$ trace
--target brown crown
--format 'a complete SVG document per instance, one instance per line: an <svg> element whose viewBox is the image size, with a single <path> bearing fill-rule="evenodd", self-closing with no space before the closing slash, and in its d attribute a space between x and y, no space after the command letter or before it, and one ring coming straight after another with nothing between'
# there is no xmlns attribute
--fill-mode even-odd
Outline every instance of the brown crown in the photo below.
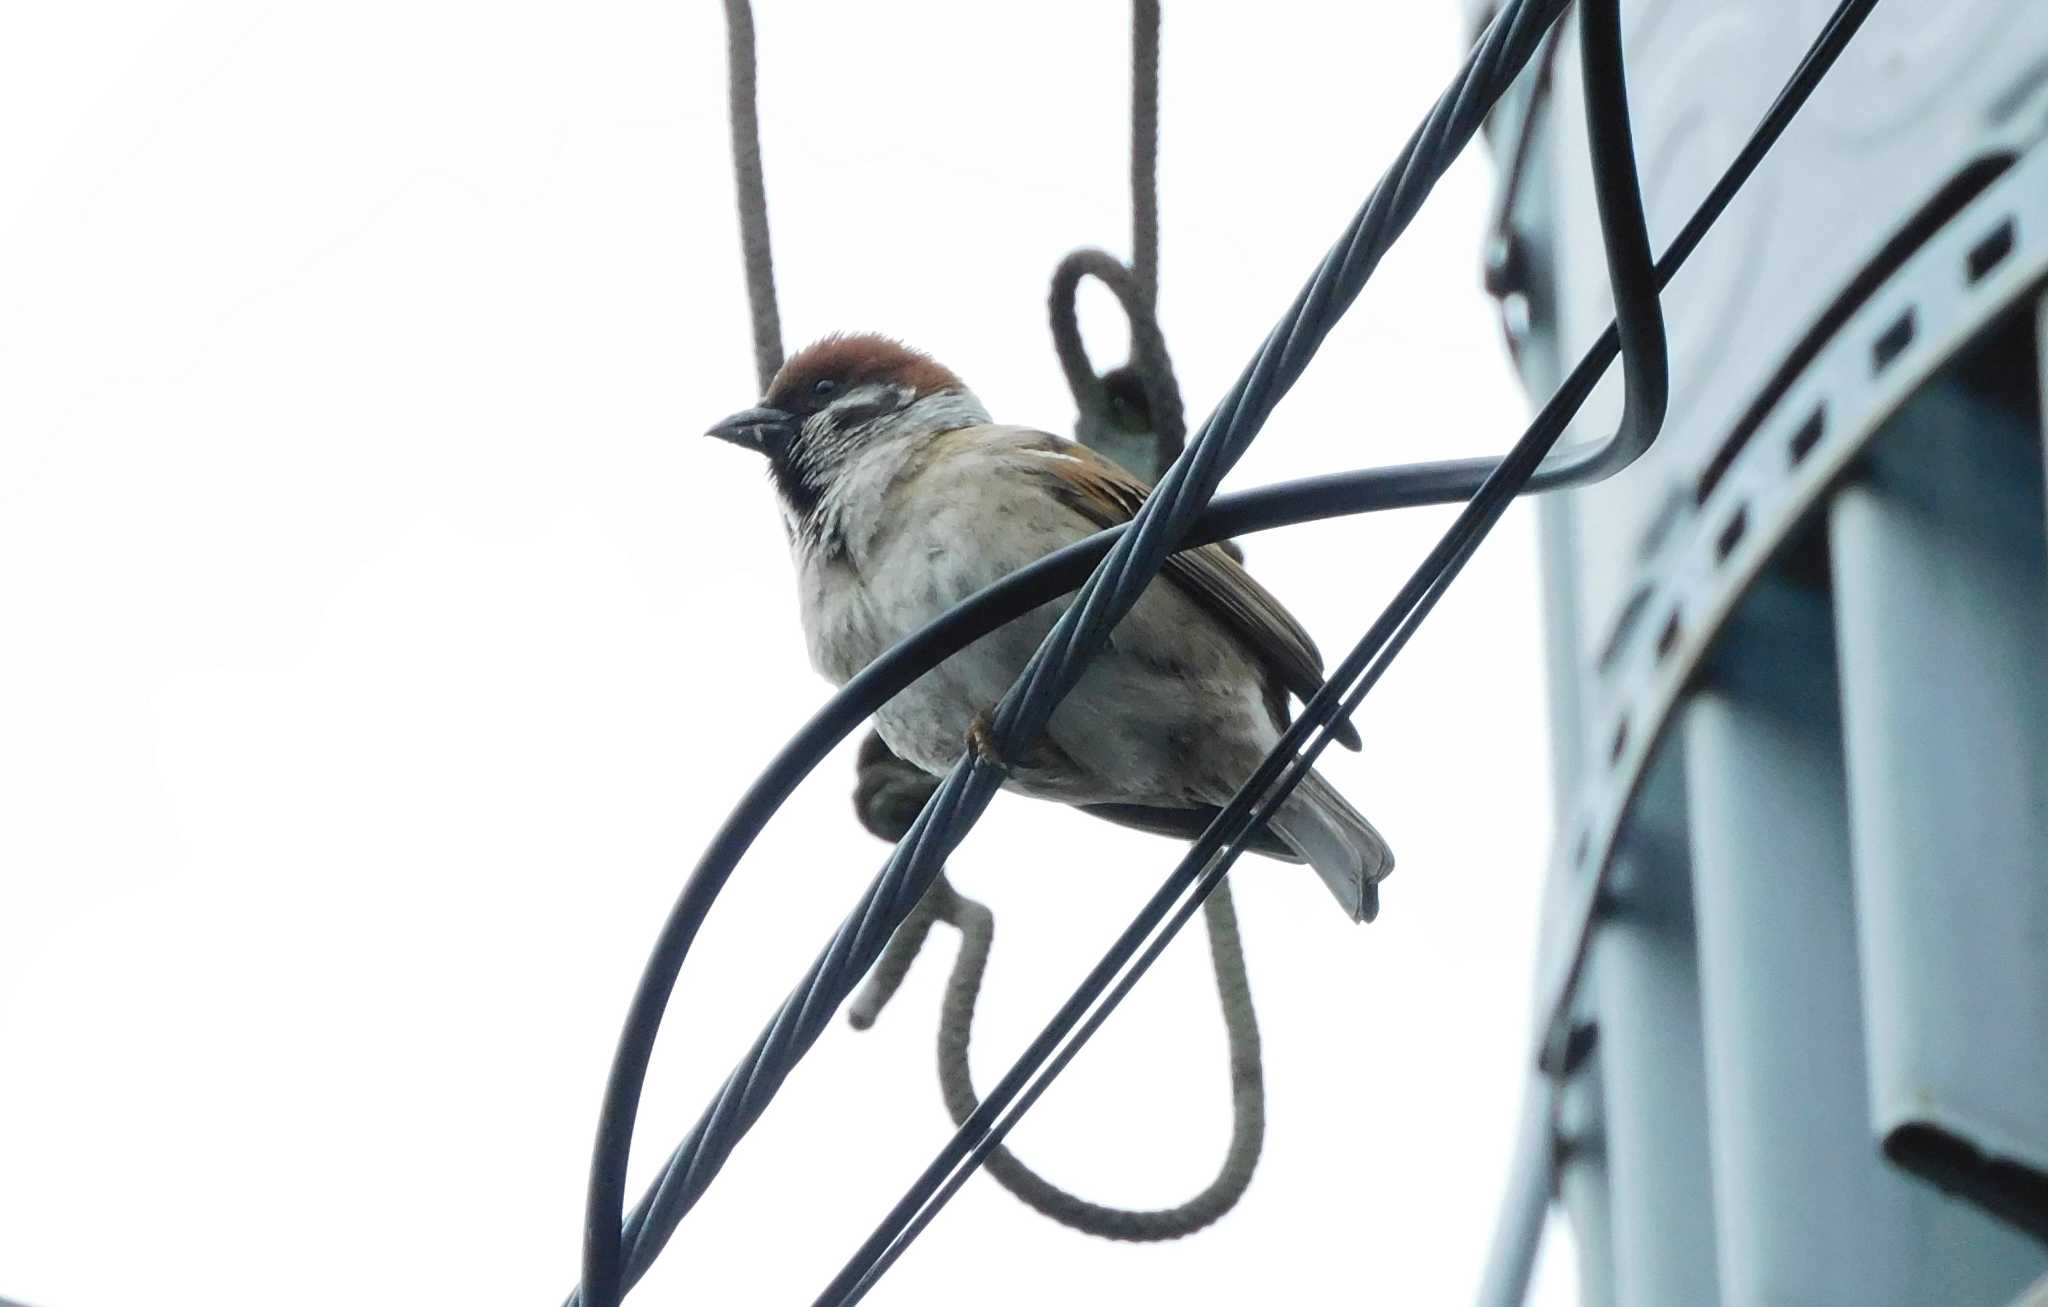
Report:
<svg viewBox="0 0 2048 1307"><path fill-rule="evenodd" d="M765 399L769 406L796 412L819 380L830 378L846 388L877 382L907 385L918 396L965 388L957 376L929 356L883 336L872 334L834 334L807 346L785 362L772 381Z"/></svg>

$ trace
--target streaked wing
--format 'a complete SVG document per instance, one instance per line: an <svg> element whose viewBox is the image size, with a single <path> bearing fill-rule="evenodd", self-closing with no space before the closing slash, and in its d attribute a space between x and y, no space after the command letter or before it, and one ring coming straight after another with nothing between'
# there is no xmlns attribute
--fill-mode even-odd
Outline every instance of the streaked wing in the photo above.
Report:
<svg viewBox="0 0 2048 1307"><path fill-rule="evenodd" d="M1173 554L1161 572L1228 626L1288 692L1305 701L1323 687L1323 661L1311 638L1281 602L1220 545L1211 544ZM1150 491L1143 482L1088 448L1045 433L1019 431L1020 447L1049 455L1039 470L1051 492L1084 517L1104 528L1131 520ZM1346 721L1337 734L1338 741L1355 751L1361 744L1355 728ZM1284 717L1284 700L1278 707Z"/></svg>

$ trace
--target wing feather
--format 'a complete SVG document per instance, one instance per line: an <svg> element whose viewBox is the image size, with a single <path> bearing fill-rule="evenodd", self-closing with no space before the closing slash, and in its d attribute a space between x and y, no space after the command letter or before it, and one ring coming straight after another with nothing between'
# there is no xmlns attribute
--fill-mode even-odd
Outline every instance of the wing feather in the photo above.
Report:
<svg viewBox="0 0 2048 1307"><path fill-rule="evenodd" d="M1282 687L1275 713L1285 719L1285 692L1307 701L1324 683L1322 658L1311 637L1283 604L1218 543L1173 554L1160 572L1228 626ZM1020 449L1046 456L1041 473L1050 491L1084 517L1104 528L1131 520L1146 499L1150 488L1130 473L1082 445L1046 433L1018 431ZM1338 733L1339 741L1355 751L1361 745L1355 728L1346 721Z"/></svg>

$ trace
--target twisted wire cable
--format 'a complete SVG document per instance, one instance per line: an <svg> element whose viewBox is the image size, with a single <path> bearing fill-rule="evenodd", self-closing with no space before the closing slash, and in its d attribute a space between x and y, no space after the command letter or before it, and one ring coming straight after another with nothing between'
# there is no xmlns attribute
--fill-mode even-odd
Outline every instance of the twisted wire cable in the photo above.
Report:
<svg viewBox="0 0 2048 1307"><path fill-rule="evenodd" d="M1605 369L1583 365L1482 486L1378 619L1313 697L1276 747L1037 1039L817 1299L818 1307L845 1307L859 1301L1044 1091L1227 873L1249 835L1277 809L1331 740L1335 723L1349 716L1427 615L1530 476ZM1633 155L1621 51L1618 0L1588 0L1581 13L1586 113L1595 163L1596 197L1616 305L1624 369L1625 402L1620 435L1647 443L1662 424L1668 398L1668 364L1662 318Z"/></svg>
<svg viewBox="0 0 2048 1307"><path fill-rule="evenodd" d="M1278 746L1033 1044L819 1298L818 1307L841 1307L859 1301L1045 1089L1221 879L1245 836L1269 815L1333 737L1327 728L1361 702L1557 439L1620 348L1625 366L1625 409L1614 442L1625 447L1654 440L1669 395L1663 332L1656 292L1665 278L1650 264L1625 110L1618 0L1590 0L1582 15L1588 121L1596 160L1596 192L1619 320L1602 335L1603 347L1584 358L1395 599L1312 700ZM1876 0L1844 0L1753 137L1775 139L1873 7ZM1250 799L1271 781L1278 781L1255 803ZM1673 253L1688 253L1692 245L1674 243Z"/></svg>
<svg viewBox="0 0 2048 1307"><path fill-rule="evenodd" d="M744 795L699 862L656 942L621 1039L601 1119L586 1222L585 1302L615 1304L620 1290L622 1247L616 1217L623 1204L625 1158L652 1042L677 972L711 903L752 839L784 799L825 754L893 694L946 657L1014 616L1063 593L1103 557L1137 532L1135 522L1068 547L966 601L871 664L820 709ZM1511 471L1508 460L1469 459L1333 475L1226 497L1188 523L1185 546L1344 513L1461 500L1497 471ZM1876 1L1845 0L1747 144L1658 263L1655 283L1666 285L1784 130ZM1516 449L1535 439L1539 458L1620 350L1620 335L1612 325L1600 336ZM1502 84L1499 47L1509 33L1521 41L1507 76L1528 59L1528 24L1541 29L1561 6L1528 4L1502 11L1460 74L1459 88L1490 75L1495 95ZM1633 458L1640 435L1625 428L1529 475L1529 486L1563 485L1610 474ZM630 1280L637 1280L674 1227L678 1191L670 1183L648 1193L625 1230L632 1246ZM672 1182L712 1125L730 1128L732 1099L753 1083L737 1073L711 1112L672 1157L665 1179ZM884 895L886 876L870 892L847 926L854 930L873 911L907 913L899 893ZM923 818L901 851L914 856L931 834ZM955 802L963 780L957 771L940 789L945 802ZM789 1008L756 1046L757 1056L790 1018ZM1383 187L1417 164L1411 148ZM808 984L791 997L799 1018ZM1406 639L1398 623L1388 648ZM1569 461L1571 476L1551 471ZM812 970L813 984L829 957Z"/></svg>
<svg viewBox="0 0 2048 1307"><path fill-rule="evenodd" d="M994 750L1008 754L1035 738L1110 630L1140 596L1286 390L1290 388L1447 166L1476 132L1486 110L1518 73L1567 0L1515 0L1482 35L1450 90L1438 101L1252 363L1152 493L991 715ZM687 887L636 993L605 1095L586 1211L581 1301L588 1307L610 1307L644 1271L856 983L1002 783L1002 768L991 757L972 753L949 773L877 879L666 1164L654 1186L620 1226L631 1132L655 1028L701 914L678 920L696 885Z"/></svg>

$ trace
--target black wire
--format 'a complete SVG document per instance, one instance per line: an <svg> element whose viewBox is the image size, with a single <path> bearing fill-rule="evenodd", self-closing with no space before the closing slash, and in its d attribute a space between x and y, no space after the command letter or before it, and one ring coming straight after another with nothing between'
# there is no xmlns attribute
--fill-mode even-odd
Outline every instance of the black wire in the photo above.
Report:
<svg viewBox="0 0 2048 1307"><path fill-rule="evenodd" d="M1453 85L1433 108L1243 376L1148 498L991 716L997 752L1034 738L1118 619L1137 601L1282 395L1299 375L1449 162L1476 132L1486 109L1512 81L1567 0L1516 0L1482 35ZM593 1162L584 1233L583 1302L608 1307L641 1275L794 1065L930 883L939 865L993 796L1003 777L993 762L966 758L943 782L908 837L669 1162L622 1232L619 1219L633 1122L659 1018L709 897L687 890L654 952L633 1004L607 1086Z"/></svg>
<svg viewBox="0 0 2048 1307"><path fill-rule="evenodd" d="M966 1124L817 1301L817 1307L858 1302L1072 1058L1227 873L1248 834L1268 818L1334 737L1333 725L1357 707L1457 574L1544 451L1555 441L1604 371L1605 363L1576 371L1425 563L1308 705L1268 758L1225 809L986 1100L987 1112Z"/></svg>
<svg viewBox="0 0 2048 1307"><path fill-rule="evenodd" d="M1661 428L1669 400L1668 360L1659 285L1649 244L1634 156L1618 0L1584 0L1579 11L1583 93L1598 214L1616 311L1616 324L1624 368L1625 402L1614 443L1647 448Z"/></svg>
<svg viewBox="0 0 2048 1307"><path fill-rule="evenodd" d="M1631 161L1608 153L1611 166L1597 183L1611 259L1622 322L1604 332L1600 346L1582 361L1422 567L1309 705L1262 769L1243 789L984 1103L817 1302L819 1307L840 1307L857 1302L1036 1100L1225 875L1247 834L1265 820L1333 737L1318 729L1297 761L1291 755L1309 723L1328 724L1355 709L1430 610L1600 378L1622 339L1661 339L1661 319L1639 304L1648 264L1627 254L1642 226ZM1876 0L1844 0L1751 140L1775 140L1874 6ZM1617 0L1590 0L1582 20L1589 72L1612 61L1616 74L1609 95L1588 87L1588 110L1596 149L1626 141L1626 118L1600 117L1622 103ZM1663 408L1661 354L1632 379L1617 440L1637 432L1653 439ZM1260 788L1266 769L1287 759L1280 783L1248 815L1240 811L1244 800ZM1133 963L1130 954L1178 898L1171 917ZM1358 675L1334 717L1327 710L1333 689ZM1681 262L1697 242L1680 239L1664 257ZM1218 830L1227 827L1226 841L1205 866L1202 858ZM1760 152L1745 149L1734 167L1746 169ZM1414 604L1396 626L1389 622L1412 596ZM1203 868L1184 900L1193 869ZM1632 212L1609 214L1623 200Z"/></svg>
<svg viewBox="0 0 2048 1307"><path fill-rule="evenodd" d="M816 1307L845 1307L859 1301L1072 1058L1226 874L1249 836L1278 808L1334 736L1331 729L1364 699L1528 479L1608 365L1580 367L1506 457L1281 740L1048 1026L819 1297ZM1580 21L1589 135L1595 159L1595 190L1618 314L1626 397L1620 431L1653 439L1664 415L1669 388L1664 332L1630 137L1617 0L1585 0Z"/></svg>
<svg viewBox="0 0 2048 1307"><path fill-rule="evenodd" d="M1651 288L1669 280L1650 265L1628 137L1617 0L1589 0L1581 17L1589 127L1597 159L1596 185L1620 320L1575 370L1393 603L1335 672L1287 735L1046 1028L817 1301L818 1307L845 1307L860 1300L1065 1066L1224 876L1247 835L1267 818L1332 737L1326 726L1352 711L1384 672L1590 393L1618 348L1624 356L1628 397L1615 443L1653 440L1667 399L1661 324ZM1874 6L1876 0L1844 0L1752 137L1751 147L1775 140ZM1277 785L1249 813L1242 809L1277 762L1286 766ZM1682 234L1664 258L1681 262L1697 244ZM1751 168L1763 151L1746 147L1731 170ZM1357 676L1334 715L1329 704L1334 689ZM1625 340L1653 352L1634 368ZM1133 962L1132 954L1155 928L1159 930ZM1210 856L1213 840L1225 828L1224 843ZM1303 740L1310 722L1324 728Z"/></svg>
<svg viewBox="0 0 2048 1307"><path fill-rule="evenodd" d="M1136 528L1133 523L1068 547L976 596L890 651L835 695L785 748L743 797L699 862L659 936L620 1040L601 1118L586 1225L586 1302L616 1303L619 1291L620 1226L626 1154L655 1031L684 956L725 879L775 808L830 749L884 701L924 671L1005 621L1061 594ZM1504 462L1474 459L1337 475L1226 497L1192 520L1182 543L1188 546L1325 516L1464 498ZM1656 285L1664 286L1776 139L1876 0L1846 0L1753 137L1657 266ZM631 1225L634 1254L626 1275L636 1282L674 1226L657 1207L704 1133L704 1121L671 1158L665 1182L640 1203ZM1544 466L1529 481L1533 487L1607 475L1636 455L1626 430ZM1592 387L1580 377L1596 378L1619 351L1619 334L1610 326L1546 410L1574 411ZM868 919L869 910L904 912L901 884L892 902L882 903L877 884L849 925ZM789 1048L780 1020L756 1045L757 1056L770 1042ZM1463 84L1477 79L1485 53L1476 49L1459 78ZM736 1074L707 1121L747 1084ZM1509 16L1505 12L1488 31L1498 33ZM1519 19L1530 7L1519 4L1511 12Z"/></svg>

